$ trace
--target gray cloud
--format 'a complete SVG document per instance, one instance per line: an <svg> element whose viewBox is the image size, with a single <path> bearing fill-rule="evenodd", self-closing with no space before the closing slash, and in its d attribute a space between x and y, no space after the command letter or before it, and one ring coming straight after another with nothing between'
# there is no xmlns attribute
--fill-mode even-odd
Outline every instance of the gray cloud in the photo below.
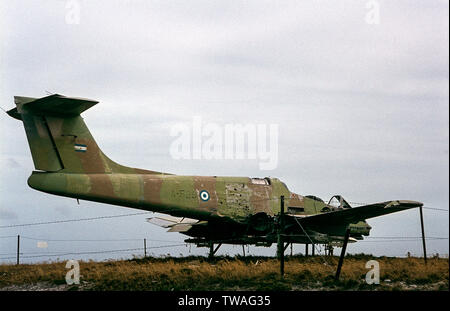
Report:
<svg viewBox="0 0 450 311"><path fill-rule="evenodd" d="M7 220L14 220L18 219L18 216L16 212L9 210L4 209L0 209L0 219Z"/></svg>

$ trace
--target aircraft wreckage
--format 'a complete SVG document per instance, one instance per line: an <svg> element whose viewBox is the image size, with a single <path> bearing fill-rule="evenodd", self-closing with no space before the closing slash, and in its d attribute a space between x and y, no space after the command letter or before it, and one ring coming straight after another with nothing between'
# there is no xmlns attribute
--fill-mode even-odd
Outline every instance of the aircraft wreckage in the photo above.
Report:
<svg viewBox="0 0 450 311"><path fill-rule="evenodd" d="M283 220L283 236L286 243L341 245L349 228L349 242L360 240L369 235L371 227L367 224L366 219L423 206L420 202L405 200L395 200L354 207L338 194L327 203L317 197L300 195L290 191L284 182L276 178L228 177L210 176L184 176L123 166L109 159L100 149L80 115L84 111L95 105L97 101L54 94L42 98L14 97L16 107L6 112L11 116L23 122L35 168L28 180L28 185L34 189L55 195L116 205L167 214L167 218L158 217L148 218L149 222L168 228L170 232L178 232L190 237L186 242L209 247L214 254L213 245L230 244L251 244L267 246L277 242L279 230L280 201L283 196L286 209Z"/></svg>

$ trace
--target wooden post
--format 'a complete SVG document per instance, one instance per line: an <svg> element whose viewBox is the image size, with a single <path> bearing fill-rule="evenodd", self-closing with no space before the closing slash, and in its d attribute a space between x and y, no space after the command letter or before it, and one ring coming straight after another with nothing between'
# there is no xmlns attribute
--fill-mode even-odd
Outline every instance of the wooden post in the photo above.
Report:
<svg viewBox="0 0 450 311"><path fill-rule="evenodd" d="M146 242L146 238L144 238L144 258L147 257L147 251Z"/></svg>
<svg viewBox="0 0 450 311"><path fill-rule="evenodd" d="M20 256L20 235L18 235L17 238L17 263L15 264L19 265L20 259L19 260Z"/></svg>
<svg viewBox="0 0 450 311"><path fill-rule="evenodd" d="M215 255L215 254L220 247L221 247L222 243L219 243L215 249L213 251L213 255Z"/></svg>
<svg viewBox="0 0 450 311"><path fill-rule="evenodd" d="M284 276L284 243L283 239L284 229L284 196L281 196L280 205L280 214L278 234L278 255L280 262L280 273L283 278Z"/></svg>
<svg viewBox="0 0 450 311"><path fill-rule="evenodd" d="M335 277L335 280L339 280L339 278L345 254L347 245L349 238L350 234L350 230L351 229L347 228L345 235L344 241L338 265Z"/></svg>
<svg viewBox="0 0 450 311"><path fill-rule="evenodd" d="M309 249L309 245L307 242L305 245L305 257L309 256L308 255Z"/></svg>
<svg viewBox="0 0 450 311"><path fill-rule="evenodd" d="M422 239L423 249L424 257L424 261L426 265L427 263L426 246L425 237L424 226L423 215L422 206L419 207L420 215L421 225Z"/></svg>
<svg viewBox="0 0 450 311"><path fill-rule="evenodd" d="M312 247L312 256L315 256L315 245L313 242Z"/></svg>

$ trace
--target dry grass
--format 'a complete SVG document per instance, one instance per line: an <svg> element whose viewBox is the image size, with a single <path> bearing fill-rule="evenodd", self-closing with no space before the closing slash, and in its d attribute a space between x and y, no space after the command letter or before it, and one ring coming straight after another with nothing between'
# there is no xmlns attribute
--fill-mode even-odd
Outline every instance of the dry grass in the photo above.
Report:
<svg viewBox="0 0 450 311"><path fill-rule="evenodd" d="M83 286L72 286L65 289L116 290L311 290L406 290L410 289L429 290L449 290L449 258L430 258L426 266L421 258L392 258L357 255L346 257L342 269L340 281L337 282L333 279L338 261L338 257L306 257L298 256L286 259L284 280L279 275L279 263L275 258L257 257L219 257L210 262L204 257L170 258L153 258L100 262L80 262L81 278ZM55 262L29 265L0 265L0 288L14 285L33 284L44 282L55 284L65 284L65 276L68 270L65 266L65 262ZM376 259L380 264L381 285L368 285L364 282L367 271L364 264L371 259ZM325 266L324 259L330 264Z"/></svg>

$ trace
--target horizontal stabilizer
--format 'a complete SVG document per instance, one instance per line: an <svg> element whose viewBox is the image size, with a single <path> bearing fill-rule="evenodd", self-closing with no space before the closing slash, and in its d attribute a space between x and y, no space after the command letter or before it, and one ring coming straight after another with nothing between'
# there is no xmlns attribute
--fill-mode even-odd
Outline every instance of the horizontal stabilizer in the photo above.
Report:
<svg viewBox="0 0 450 311"><path fill-rule="evenodd" d="M186 224L180 223L182 224L176 224L171 227L168 231L169 232L186 232L190 230L191 229L193 225L191 224Z"/></svg>
<svg viewBox="0 0 450 311"><path fill-rule="evenodd" d="M24 107L28 110L32 111L35 115L46 115L69 116L74 116L79 115L86 110L98 103L98 101L88 99L73 97L66 97L62 95L55 94L24 103L21 97L15 97L15 101L17 105L22 103Z"/></svg>
<svg viewBox="0 0 450 311"><path fill-rule="evenodd" d="M18 120L22 120L22 118L20 114L20 112L19 114L17 108L17 107L10 110L6 111L7 114L12 117Z"/></svg>
<svg viewBox="0 0 450 311"><path fill-rule="evenodd" d="M168 217L162 218L164 217L157 217L147 218L148 222L164 228L169 228L168 232L185 232L192 228L192 226L200 222L196 219L167 216Z"/></svg>

